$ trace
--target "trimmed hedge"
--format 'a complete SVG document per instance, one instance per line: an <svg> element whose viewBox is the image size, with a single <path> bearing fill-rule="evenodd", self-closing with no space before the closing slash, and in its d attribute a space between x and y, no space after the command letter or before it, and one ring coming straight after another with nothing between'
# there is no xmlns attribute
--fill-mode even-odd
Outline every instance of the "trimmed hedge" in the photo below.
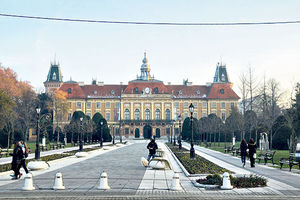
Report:
<svg viewBox="0 0 300 200"><path fill-rule="evenodd" d="M259 176L253 175L248 176L250 177L243 176L245 177L234 177L230 175L230 180L233 187L238 188L245 188L262 187L267 186L267 180L264 178ZM209 175L204 179L199 179L195 181L198 182L198 183L206 185L216 185L220 186L223 184L222 177L218 174L212 174L214 175Z"/></svg>
<svg viewBox="0 0 300 200"><path fill-rule="evenodd" d="M234 173L230 171L219 166L196 154L194 159L190 159L190 156L189 151L183 148L179 151L178 146L174 146L170 144L167 144L170 149L172 150L175 155L185 168L190 174L222 174L225 172Z"/></svg>

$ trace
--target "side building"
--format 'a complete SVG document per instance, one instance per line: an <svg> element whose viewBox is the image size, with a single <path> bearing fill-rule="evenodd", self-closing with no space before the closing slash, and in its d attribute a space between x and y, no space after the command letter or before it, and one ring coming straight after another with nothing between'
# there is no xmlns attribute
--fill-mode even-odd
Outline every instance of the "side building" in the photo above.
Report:
<svg viewBox="0 0 300 200"><path fill-rule="evenodd" d="M95 113L99 112L105 117L112 130L116 130L124 137L141 137L148 138L152 136L160 137L163 136L169 136L173 132L178 135L178 115L181 115L183 119L189 116L189 106L192 102L194 106L194 117L198 119L207 116L212 113L214 113L223 120L230 115L231 107L237 107L239 98L237 94L233 91L232 86L227 73L226 66L218 63L213 82L205 85L194 85L187 81L180 85L165 84L161 81L153 78L150 73L150 67L145 53L140 70L140 75L135 80L129 81L127 85L120 84L112 85L107 85L102 82L93 81L89 86L82 83L73 81L64 82L58 89L67 93L67 98L70 105L70 109L68 115L62 124L68 124L74 111L81 111L92 118Z"/></svg>

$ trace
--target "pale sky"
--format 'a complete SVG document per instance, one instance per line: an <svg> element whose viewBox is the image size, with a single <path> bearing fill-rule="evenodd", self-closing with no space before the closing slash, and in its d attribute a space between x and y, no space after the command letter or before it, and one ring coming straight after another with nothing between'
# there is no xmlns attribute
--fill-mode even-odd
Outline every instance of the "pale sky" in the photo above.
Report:
<svg viewBox="0 0 300 200"><path fill-rule="evenodd" d="M300 24L282 25L238 26L239 27L225 26L213 27L209 26L193 27L187 27L136 25L95 24L68 22L58 22L0 17L0 61L5 67L9 67L16 71L20 79L29 81L38 91L42 88L51 63L55 56L60 63L65 82L71 78L76 81L83 81L90 84L93 78L108 84L117 84L135 79L140 70L144 53L146 49L152 74L157 79L174 84L181 84L183 79L187 78L195 84L204 84L212 81L217 63L221 61L226 64L231 81L235 83L234 90L239 93L237 86L240 74L250 66L254 67L255 73L261 80L264 74L268 78L274 78L280 81L282 88L289 89L294 82L300 82ZM169 22L246 22L300 20L300 1L296 0L238 0L209 0L205 1L155 0L150 1L132 0L41 0L0 0L0 13L52 17L128 21Z"/></svg>

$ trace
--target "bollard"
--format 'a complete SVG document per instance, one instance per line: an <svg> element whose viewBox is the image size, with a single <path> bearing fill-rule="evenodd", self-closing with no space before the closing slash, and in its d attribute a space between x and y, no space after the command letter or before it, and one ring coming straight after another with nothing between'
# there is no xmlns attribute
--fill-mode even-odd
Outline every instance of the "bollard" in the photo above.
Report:
<svg viewBox="0 0 300 200"><path fill-rule="evenodd" d="M300 143L297 143L296 148L295 158L296 162L300 162Z"/></svg>
<svg viewBox="0 0 300 200"><path fill-rule="evenodd" d="M233 187L231 184L229 174L230 173L226 172L223 174L223 186L222 184L221 189L228 190L232 189Z"/></svg>
<svg viewBox="0 0 300 200"><path fill-rule="evenodd" d="M56 172L53 188L55 190L63 190L65 189L65 185L64 187L63 182L62 173L58 172L57 174Z"/></svg>
<svg viewBox="0 0 300 200"><path fill-rule="evenodd" d="M98 187L97 188L97 189L102 190L109 190L110 188L108 184L108 180L107 176L108 177L106 172L102 172L100 178L100 183Z"/></svg>
<svg viewBox="0 0 300 200"><path fill-rule="evenodd" d="M171 188L169 189L174 190L178 190L176 191L181 190L182 190L182 186L181 188L180 183L179 175L176 173L174 173L172 180Z"/></svg>
<svg viewBox="0 0 300 200"><path fill-rule="evenodd" d="M35 187L33 187L33 182L32 175L33 174L29 173L25 175L24 178L25 182L24 183L24 188L23 186L22 190L30 191L31 190L35 190Z"/></svg>

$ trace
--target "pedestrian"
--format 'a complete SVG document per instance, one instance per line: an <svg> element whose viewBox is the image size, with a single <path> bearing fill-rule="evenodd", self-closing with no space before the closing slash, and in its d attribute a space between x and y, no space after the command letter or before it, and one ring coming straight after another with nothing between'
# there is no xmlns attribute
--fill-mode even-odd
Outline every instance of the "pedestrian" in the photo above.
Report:
<svg viewBox="0 0 300 200"><path fill-rule="evenodd" d="M257 149L256 141L255 143L252 137L249 141L248 145L249 153L250 163L251 167L255 167L256 151L256 147Z"/></svg>
<svg viewBox="0 0 300 200"><path fill-rule="evenodd" d="M246 163L247 149L247 143L245 139L242 139L240 146L240 151L241 159L243 166L244 167Z"/></svg>
<svg viewBox="0 0 300 200"><path fill-rule="evenodd" d="M158 148L156 143L154 139L153 139L148 143L147 148L149 150L148 159L147 157L148 163L152 157L152 159L155 158L156 151Z"/></svg>
<svg viewBox="0 0 300 200"><path fill-rule="evenodd" d="M10 154L13 158L12 159L12 164L11 162L12 168L13 172L14 170L14 175L10 175L12 176L12 180L15 180L20 178L21 176L19 171L21 166L21 161L23 157L23 152L21 147L19 141L16 141L14 145L14 149L12 154L11 152Z"/></svg>
<svg viewBox="0 0 300 200"><path fill-rule="evenodd" d="M29 172L26 165L26 159L28 156L29 150L25 142L23 141L20 142L21 145L20 145L22 149L23 155L21 162L21 168L22 166L25 171L27 175Z"/></svg>

